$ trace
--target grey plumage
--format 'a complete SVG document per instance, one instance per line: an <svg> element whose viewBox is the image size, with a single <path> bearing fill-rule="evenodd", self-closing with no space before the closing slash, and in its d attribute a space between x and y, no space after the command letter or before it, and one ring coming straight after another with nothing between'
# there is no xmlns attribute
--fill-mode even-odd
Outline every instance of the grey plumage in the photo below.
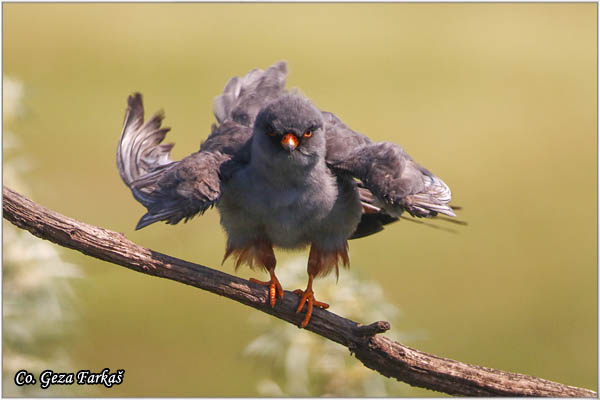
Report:
<svg viewBox="0 0 600 400"><path fill-rule="evenodd" d="M332 168L350 173L361 181L366 188L374 194L373 204L379 207L391 216L400 216L404 210L416 217L432 217L440 213L455 217L455 215L449 204L451 197L450 189L442 180L417 163L396 144L385 142L378 143L367 143L350 151L342 160L331 160L330 164Z"/></svg>
<svg viewBox="0 0 600 400"><path fill-rule="evenodd" d="M243 77L234 77L227 84L222 94L215 98L213 110L218 123L212 127L212 132L197 152L179 161L172 161L168 155L174 144L161 144L170 128L161 128L162 113L157 114L147 122L143 123L144 112L140 93L130 96L123 129L117 152L117 165L122 179L131 190L135 198L149 210L138 223L137 230L159 220L174 224L192 217L219 203L223 186L230 178L250 164L252 152L251 147L255 118L264 107L283 96L302 97L288 94L284 89L287 70L285 62L280 62L263 71L255 68ZM439 213L455 216L449 204L451 196L450 190L443 181L415 162L397 145L390 143L374 143L367 137L350 129L332 113L321 111L322 130L325 141L325 162L328 168L323 173L332 174L345 182L354 177L361 181L361 201L370 214L363 214L359 231L349 236L360 237L380 231L383 225L395 221L404 210L415 217L433 217Z"/></svg>
<svg viewBox="0 0 600 400"><path fill-rule="evenodd" d="M215 98L213 104L213 112L218 122L223 123L228 120L231 120L242 125L251 126L255 117L263 106L276 98L284 90L287 71L287 66L285 62L279 62L269 67L265 72L259 69L254 69L250 71L243 77L234 77L229 80L224 89L223 93Z"/></svg>
<svg viewBox="0 0 600 400"><path fill-rule="evenodd" d="M353 233L361 217L361 207L354 182L350 176L338 176L332 173L325 161L326 149L326 134L321 113L309 100L295 94L283 94L262 108L256 118L250 149L250 161L236 172L224 185L223 193L218 205L221 216L221 222L228 235L228 248L239 248L264 236L275 246L283 248L300 248L312 243L319 243L321 249L328 250L343 248L348 237ZM292 135L298 141L297 148L290 152L283 150L280 143L285 134ZM310 132L311 138L306 138L306 132Z"/></svg>
<svg viewBox="0 0 600 400"><path fill-rule="evenodd" d="M272 307L285 294L275 274L276 260L272 247L291 249L310 246L307 289L297 292L301 297L297 313L307 304L307 311L301 327L309 323L314 306L324 308L329 306L314 299L312 279L338 269L339 263L348 266L347 240L367 236L382 230L384 225L396 221L404 211L415 217L436 217L438 213L455 216L449 204L451 197L450 189L442 180L417 163L397 145L385 142L375 143L366 136L350 129L334 114L320 110L300 93L285 91L286 63L280 62L264 71L255 69L243 76L230 79L221 95L215 98L213 111L217 121L208 137L196 152L176 162L168 157L173 144L161 144L170 129L161 127L163 116L159 113L145 123L141 94L130 95L123 129L117 151L117 164L120 175L135 197L149 211L139 220L136 230L160 220L172 224L189 219L213 206L218 207L222 225L228 235L224 261L230 254L237 258L236 268L243 263L265 269L271 275L268 282L250 280L269 286L269 301Z"/></svg>

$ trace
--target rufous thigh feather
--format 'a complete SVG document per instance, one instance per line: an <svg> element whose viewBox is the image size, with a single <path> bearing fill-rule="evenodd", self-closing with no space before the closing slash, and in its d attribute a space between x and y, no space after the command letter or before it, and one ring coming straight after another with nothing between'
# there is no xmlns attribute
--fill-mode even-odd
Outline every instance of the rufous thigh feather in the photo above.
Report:
<svg viewBox="0 0 600 400"><path fill-rule="evenodd" d="M255 269L257 267L267 270L275 268L276 261L271 242L265 240L258 240L243 247L235 248L227 248L223 259L223 263L231 254L235 259L235 271L243 264L247 264L251 269Z"/></svg>
<svg viewBox="0 0 600 400"><path fill-rule="evenodd" d="M308 273L316 277L319 276L327 276L335 267L336 277L339 277L339 263L342 262L342 266L349 267L348 245L346 241L341 248L327 251L321 250L318 245L312 244L309 256L308 267Z"/></svg>

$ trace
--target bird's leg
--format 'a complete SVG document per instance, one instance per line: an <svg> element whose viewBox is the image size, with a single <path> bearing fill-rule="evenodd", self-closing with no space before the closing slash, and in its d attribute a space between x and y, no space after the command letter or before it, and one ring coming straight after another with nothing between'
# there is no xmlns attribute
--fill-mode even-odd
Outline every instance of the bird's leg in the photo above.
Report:
<svg viewBox="0 0 600 400"><path fill-rule="evenodd" d="M261 281L254 278L250 278L249 281L255 283L269 287L269 300L271 307L274 307L276 300L276 295L281 299L283 299L284 293L281 285L276 276L274 272L274 268L268 270L271 278L270 281Z"/></svg>
<svg viewBox="0 0 600 400"><path fill-rule="evenodd" d="M262 281L252 278L248 279L252 282L269 287L269 302L272 308L274 307L276 300L276 296L282 299L284 295L283 289L274 272L276 263L276 261L272 247L272 244L268 241L258 241L253 244L253 253L255 258L261 266L263 266L270 274L270 281Z"/></svg>
<svg viewBox="0 0 600 400"><path fill-rule="evenodd" d="M308 273L308 282L306 290L303 291L299 289L295 290L294 293L300 296L300 301L296 312L299 313L303 308L305 303L307 303L307 309L305 317L299 326L302 328L306 327L312 315L313 307L316 306L325 309L329 307L328 304L315 300L312 288L312 284L314 277L324 270L332 268L323 262L331 257L325 257L325 253L323 253L313 244L311 247L309 258L307 271ZM337 251L336 253L335 260L337 266Z"/></svg>
<svg viewBox="0 0 600 400"><path fill-rule="evenodd" d="M307 309L305 317L299 326L302 328L306 327L312 315L313 307L316 306L325 309L330 306L326 303L315 300L314 295L312 288L312 283L314 276L309 273L309 278L307 288L303 291L300 289L295 290L294 293L300 296L300 302L298 307L295 313L299 313L303 308L305 303L307 303Z"/></svg>

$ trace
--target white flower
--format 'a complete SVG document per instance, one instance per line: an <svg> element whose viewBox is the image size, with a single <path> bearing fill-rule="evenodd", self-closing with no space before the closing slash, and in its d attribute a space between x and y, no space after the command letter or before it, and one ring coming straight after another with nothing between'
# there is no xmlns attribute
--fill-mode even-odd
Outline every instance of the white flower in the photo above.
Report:
<svg viewBox="0 0 600 400"><path fill-rule="evenodd" d="M3 291L3 395L12 397L48 395L38 385L17 387L13 380L17 371L22 369L38 373L50 365L56 370L63 371L72 369L65 347L65 334L71 330L71 322L77 318L72 307L73 295L68 279L81 276L78 267L62 260L60 250L49 242L38 239L28 232L15 227L7 221L3 221ZM4 182L19 192L28 193L28 187L20 175L30 165L25 158L15 158L12 153L18 150L20 144L15 135L5 131L3 137L4 150L3 171ZM4 101L4 117L13 118L19 116L23 94L22 85L17 81L5 77L3 89ZM54 389L52 394L56 395L66 387Z"/></svg>

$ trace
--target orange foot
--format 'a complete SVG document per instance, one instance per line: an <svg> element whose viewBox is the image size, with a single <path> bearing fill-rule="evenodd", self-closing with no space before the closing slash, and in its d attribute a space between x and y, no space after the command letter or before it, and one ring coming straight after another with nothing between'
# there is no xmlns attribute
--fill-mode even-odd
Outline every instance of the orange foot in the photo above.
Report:
<svg viewBox="0 0 600 400"><path fill-rule="evenodd" d="M270 287L269 288L269 300L271 307L274 307L276 300L276 295L281 299L283 299L284 293L281 285L275 275L273 270L269 270L271 277L271 281L262 281L252 278L249 279L251 282Z"/></svg>
<svg viewBox="0 0 600 400"><path fill-rule="evenodd" d="M309 275L309 283L307 289L304 291L300 289L295 290L294 293L300 296L300 300L299 305L296 311L298 314L303 308L306 302L308 303L307 310L304 320L301 322L300 327L303 328L307 326L309 322L312 315L313 307L314 306L325 309L330 306L326 303L315 300L314 295L312 288L312 276Z"/></svg>

